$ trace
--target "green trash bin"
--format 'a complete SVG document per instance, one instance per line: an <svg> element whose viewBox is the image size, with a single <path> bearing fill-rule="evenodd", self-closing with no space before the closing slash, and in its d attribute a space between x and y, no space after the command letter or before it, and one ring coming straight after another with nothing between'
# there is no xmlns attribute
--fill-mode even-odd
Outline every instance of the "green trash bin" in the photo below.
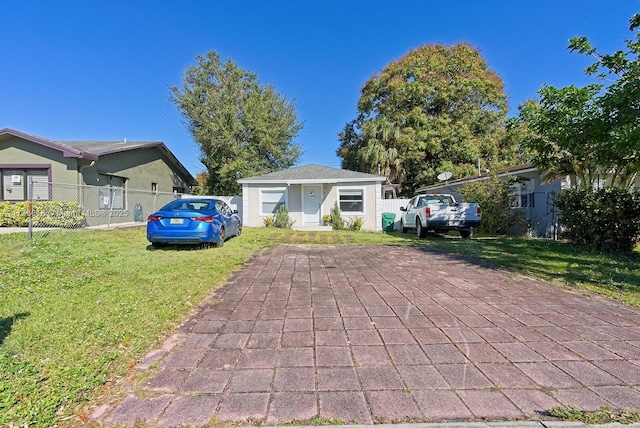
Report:
<svg viewBox="0 0 640 428"><path fill-rule="evenodd" d="M393 232L394 230L395 217L395 213L383 213L382 216L382 227L383 231L388 232Z"/></svg>

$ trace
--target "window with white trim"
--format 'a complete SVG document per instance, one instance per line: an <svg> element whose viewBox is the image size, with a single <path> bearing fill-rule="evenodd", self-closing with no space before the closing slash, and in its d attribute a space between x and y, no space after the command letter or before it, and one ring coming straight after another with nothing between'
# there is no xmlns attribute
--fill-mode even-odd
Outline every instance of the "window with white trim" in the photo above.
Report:
<svg viewBox="0 0 640 428"><path fill-rule="evenodd" d="M520 197L520 206L521 208L530 207L535 207L535 193L531 192L532 193L521 194Z"/></svg>
<svg viewBox="0 0 640 428"><path fill-rule="evenodd" d="M511 184L510 188L511 208L526 208L535 206L535 200L534 183L530 180L524 183L519 182Z"/></svg>
<svg viewBox="0 0 640 428"><path fill-rule="evenodd" d="M339 199L339 204L340 212L347 213L364 213L364 188L351 188L347 189L338 189Z"/></svg>
<svg viewBox="0 0 640 428"><path fill-rule="evenodd" d="M286 206L286 189L260 189L260 215L264 215L263 216L275 214L282 204Z"/></svg>

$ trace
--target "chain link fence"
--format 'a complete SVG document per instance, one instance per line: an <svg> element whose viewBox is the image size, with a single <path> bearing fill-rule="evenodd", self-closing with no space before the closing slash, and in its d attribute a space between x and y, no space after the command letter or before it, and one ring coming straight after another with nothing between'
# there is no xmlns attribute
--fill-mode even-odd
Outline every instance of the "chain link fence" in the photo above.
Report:
<svg viewBox="0 0 640 428"><path fill-rule="evenodd" d="M40 181L36 182L29 180L28 201L0 201L0 227L11 228L25 228L30 234L58 229L102 228L107 229L128 226L145 225L147 216L174 199L183 197L182 193L143 191L118 187L75 185Z"/></svg>

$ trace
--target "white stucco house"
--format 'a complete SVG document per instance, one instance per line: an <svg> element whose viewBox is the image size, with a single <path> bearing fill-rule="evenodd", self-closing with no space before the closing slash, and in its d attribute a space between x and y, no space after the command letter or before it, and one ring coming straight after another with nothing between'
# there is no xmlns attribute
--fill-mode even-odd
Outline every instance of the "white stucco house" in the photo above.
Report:
<svg viewBox="0 0 640 428"><path fill-rule="evenodd" d="M264 227L266 218L273 217L280 205L284 204L293 222L293 229L321 230L330 227L322 226L322 215L329 214L335 203L339 206L342 217L347 223L357 217L363 219L362 230L382 231L382 183L386 181L386 177L314 164L301 166L238 180L242 187L243 225L250 227Z"/></svg>

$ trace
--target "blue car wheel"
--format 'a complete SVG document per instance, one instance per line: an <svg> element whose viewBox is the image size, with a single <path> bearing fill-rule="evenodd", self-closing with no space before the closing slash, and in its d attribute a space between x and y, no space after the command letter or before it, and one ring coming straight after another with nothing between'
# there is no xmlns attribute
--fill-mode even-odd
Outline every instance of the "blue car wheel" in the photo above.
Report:
<svg viewBox="0 0 640 428"><path fill-rule="evenodd" d="M222 226L221 226L218 233L218 240L217 244L216 244L218 248L223 247L225 239L225 228Z"/></svg>

